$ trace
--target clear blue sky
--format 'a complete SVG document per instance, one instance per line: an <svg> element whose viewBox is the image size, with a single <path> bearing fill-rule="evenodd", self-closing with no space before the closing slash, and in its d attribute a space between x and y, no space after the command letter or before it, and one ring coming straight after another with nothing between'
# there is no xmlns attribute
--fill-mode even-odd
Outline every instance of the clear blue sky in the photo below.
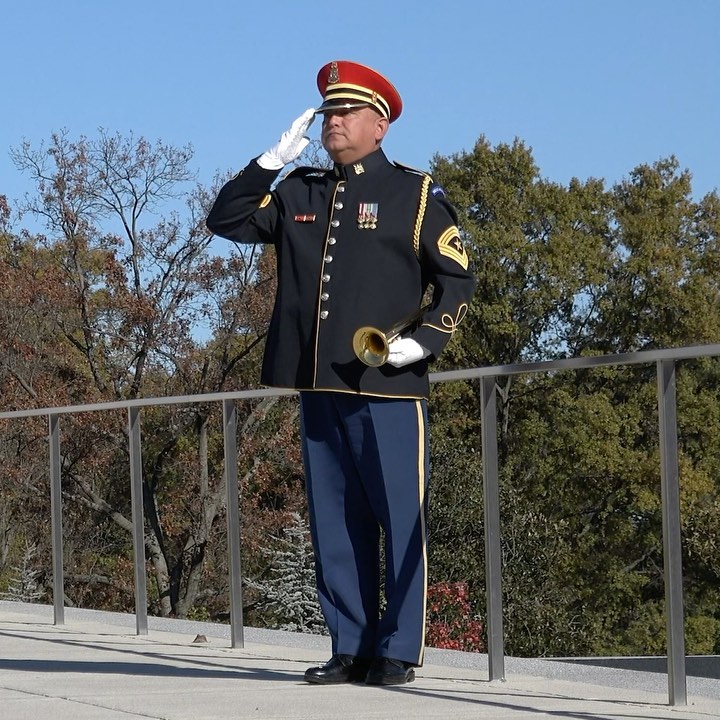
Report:
<svg viewBox="0 0 720 720"><path fill-rule="evenodd" d="M532 150L543 177L566 184L572 178L599 177L611 186L637 166L674 154L692 174L695 197L720 187L720 0L369 0L359 3L306 0L267 0L263 2L201 0L7 0L1 15L0 193L16 200L29 184L10 162L8 150L26 139L36 144L65 127L73 138L95 135L99 127L180 145L190 143L195 151L193 164L200 181L208 184L216 172L237 169L267 148L303 109L320 103L314 80L319 67L331 59L352 59L377 68L395 83L406 105L402 116L392 127L384 146L390 158L425 169L434 153L446 155L470 149L481 134L493 144L522 139Z"/></svg>

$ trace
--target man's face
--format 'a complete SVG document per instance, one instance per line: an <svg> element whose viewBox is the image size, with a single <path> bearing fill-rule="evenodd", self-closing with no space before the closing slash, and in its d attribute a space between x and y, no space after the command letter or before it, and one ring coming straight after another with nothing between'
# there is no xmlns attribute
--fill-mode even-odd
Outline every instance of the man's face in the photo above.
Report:
<svg viewBox="0 0 720 720"><path fill-rule="evenodd" d="M334 161L343 164L355 162L375 150L387 131L388 127L388 121L370 107L360 107L326 112L323 116L322 131L322 145Z"/></svg>

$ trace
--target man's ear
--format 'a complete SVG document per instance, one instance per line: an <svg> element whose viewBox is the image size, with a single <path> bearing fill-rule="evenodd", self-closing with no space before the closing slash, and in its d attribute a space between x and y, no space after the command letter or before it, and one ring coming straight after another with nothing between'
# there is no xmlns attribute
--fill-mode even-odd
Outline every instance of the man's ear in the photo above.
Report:
<svg viewBox="0 0 720 720"><path fill-rule="evenodd" d="M387 132L389 127L389 121L383 117L379 117L376 122L375 131L375 138L378 143L383 139Z"/></svg>

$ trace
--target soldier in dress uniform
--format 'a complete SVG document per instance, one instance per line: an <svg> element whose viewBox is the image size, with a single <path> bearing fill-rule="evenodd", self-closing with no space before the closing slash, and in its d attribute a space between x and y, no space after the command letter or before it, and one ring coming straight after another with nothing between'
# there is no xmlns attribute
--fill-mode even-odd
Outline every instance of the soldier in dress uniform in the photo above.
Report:
<svg viewBox="0 0 720 720"><path fill-rule="evenodd" d="M332 642L332 657L325 664L306 670L305 681L320 684L359 682L376 685L402 684L414 680L414 668L423 663L427 576L426 523L429 455L427 417L428 363L435 359L456 331L466 313L476 285L457 228L457 214L429 175L389 161L380 147L389 127L402 113L402 98L388 79L364 65L339 59L321 67L316 80L324 102L302 114L274 146L253 160L221 189L206 222L211 232L238 243L270 243L276 247L278 285L261 374L261 383L300 391L301 431L311 533L315 552L318 595ZM386 362L373 367L360 360L352 343L357 329L366 326L384 329L411 315L418 319L389 344ZM334 163L333 169L297 168L273 187L282 169L299 157L309 141L305 134L317 113L322 116L322 143ZM381 611L380 542L385 535L384 607ZM420 308L428 284L433 288L430 304Z"/></svg>

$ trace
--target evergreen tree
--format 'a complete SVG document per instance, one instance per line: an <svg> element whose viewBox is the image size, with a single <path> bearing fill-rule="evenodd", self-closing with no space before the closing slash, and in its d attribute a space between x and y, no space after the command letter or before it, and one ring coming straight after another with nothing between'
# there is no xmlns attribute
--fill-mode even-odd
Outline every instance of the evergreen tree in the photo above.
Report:
<svg viewBox="0 0 720 720"><path fill-rule="evenodd" d="M2 594L2 599L20 602L38 602L44 598L45 594L39 581L42 572L36 568L34 562L37 556L37 545L31 541L26 540L22 555L19 564L13 567L14 576L9 580L7 592Z"/></svg>
<svg viewBox="0 0 720 720"><path fill-rule="evenodd" d="M276 629L324 634L326 630L324 621L316 595L314 557L307 525L303 517L297 512L291 514L292 523L284 529L274 548L266 548L265 552L270 561L267 579L248 583L262 594L260 604L272 624Z"/></svg>

